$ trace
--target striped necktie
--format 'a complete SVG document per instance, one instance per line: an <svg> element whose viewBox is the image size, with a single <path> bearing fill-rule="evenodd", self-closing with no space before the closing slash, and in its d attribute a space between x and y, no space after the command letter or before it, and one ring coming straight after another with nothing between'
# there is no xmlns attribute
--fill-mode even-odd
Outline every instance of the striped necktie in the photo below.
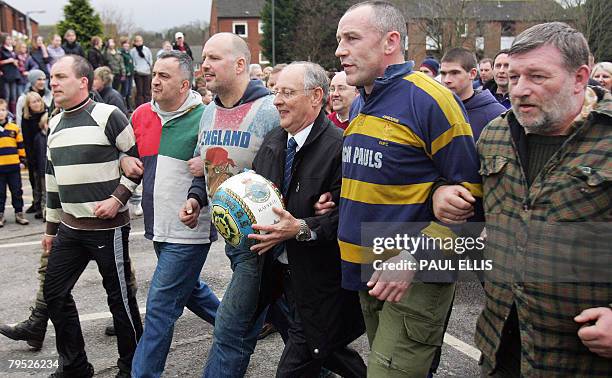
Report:
<svg viewBox="0 0 612 378"><path fill-rule="evenodd" d="M283 196L286 197L288 192L292 174L292 166L293 162L296 152L297 143L293 137L289 138L286 153L286 157L284 171L283 192Z"/></svg>

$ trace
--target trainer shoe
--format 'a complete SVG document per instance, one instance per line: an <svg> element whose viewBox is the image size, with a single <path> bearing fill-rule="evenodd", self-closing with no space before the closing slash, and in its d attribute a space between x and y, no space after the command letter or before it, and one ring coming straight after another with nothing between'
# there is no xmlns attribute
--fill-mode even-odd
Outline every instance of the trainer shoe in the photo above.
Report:
<svg viewBox="0 0 612 378"><path fill-rule="evenodd" d="M25 217L24 213L22 212L18 212L16 213L15 214L15 220L17 224L24 225L28 225L29 223L29 222Z"/></svg>

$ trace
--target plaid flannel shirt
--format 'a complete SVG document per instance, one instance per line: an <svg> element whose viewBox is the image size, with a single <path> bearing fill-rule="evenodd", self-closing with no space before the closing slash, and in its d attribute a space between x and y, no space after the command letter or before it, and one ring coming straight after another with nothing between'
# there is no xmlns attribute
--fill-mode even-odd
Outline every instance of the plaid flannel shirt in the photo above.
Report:
<svg viewBox="0 0 612 378"><path fill-rule="evenodd" d="M491 122L482 133L478 145L483 183L487 238L485 258L493 261L494 270L488 275L485 287L486 303L477 323L475 341L489 365L495 368L503 328L513 304L517 307L521 341L521 375L528 377L612 377L612 360L599 357L584 346L577 335L580 325L572 319L587 308L611 306L612 298L612 278L609 274L612 263L609 242L612 208L612 96L607 92L595 98L588 113L580 115L572 126L571 134L559 150L550 158L529 188L523 168L526 164L526 139L524 130L510 110ZM605 253L592 253L597 246ZM592 280L584 280L590 274L595 274Z"/></svg>

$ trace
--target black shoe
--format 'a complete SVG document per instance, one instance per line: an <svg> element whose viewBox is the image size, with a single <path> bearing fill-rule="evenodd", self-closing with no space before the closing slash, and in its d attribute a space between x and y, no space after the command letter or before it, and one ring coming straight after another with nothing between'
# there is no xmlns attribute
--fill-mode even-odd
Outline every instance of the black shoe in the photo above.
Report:
<svg viewBox="0 0 612 378"><path fill-rule="evenodd" d="M25 212L29 214L32 214L38 212L36 211L40 211L40 206L38 206L34 204L32 204Z"/></svg>
<svg viewBox="0 0 612 378"><path fill-rule="evenodd" d="M116 378L131 378L131 372L127 372L122 370L119 370L115 377Z"/></svg>
<svg viewBox="0 0 612 378"><path fill-rule="evenodd" d="M37 211L34 216L35 219L42 219L43 217L43 215L41 211Z"/></svg>
<svg viewBox="0 0 612 378"><path fill-rule="evenodd" d="M36 308L31 308L32 312L30 316L27 320L21 322L14 326L0 325L0 333L9 338L15 340L22 340L27 342L27 344L35 350L40 350L42 347L47 327L48 317L47 311Z"/></svg>
<svg viewBox="0 0 612 378"><path fill-rule="evenodd" d="M261 340L274 333L279 331L270 323L265 323L260 331L260 332L257 337L257 340Z"/></svg>
<svg viewBox="0 0 612 378"><path fill-rule="evenodd" d="M49 378L89 378L93 377L94 373L94 369L92 364L91 363L87 363L87 367L84 371L79 373L75 372L69 372L59 371L59 370L49 375Z"/></svg>
<svg viewBox="0 0 612 378"><path fill-rule="evenodd" d="M105 335L110 336L116 336L116 334L115 329L113 323L105 328Z"/></svg>

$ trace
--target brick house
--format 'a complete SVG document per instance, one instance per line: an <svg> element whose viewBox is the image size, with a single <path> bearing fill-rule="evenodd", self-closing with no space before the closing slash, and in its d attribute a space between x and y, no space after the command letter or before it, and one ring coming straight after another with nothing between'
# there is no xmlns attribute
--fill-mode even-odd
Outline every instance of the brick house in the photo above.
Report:
<svg viewBox="0 0 612 378"><path fill-rule="evenodd" d="M212 3L210 27L210 35L222 32L230 32L241 36L248 44L251 54L251 63L269 64L261 53L260 40L263 35L262 23L260 17L260 13L263 8L265 0L213 0Z"/></svg>
<svg viewBox="0 0 612 378"><path fill-rule="evenodd" d="M399 2L408 22L408 57L418 63L428 56L432 55L440 58L445 47L454 47L461 46L475 51L478 57L493 57L500 49L509 48L515 37L523 31L536 24L554 20L569 20L568 16L560 5L553 0L474 0L470 1L454 0L435 0L431 3L414 0L405 0Z"/></svg>
<svg viewBox="0 0 612 378"><path fill-rule="evenodd" d="M28 36L26 21L26 15L20 11L3 1L0 1L0 32L11 34L13 37L24 38ZM38 35L38 23L30 17L30 23L32 31L32 35Z"/></svg>
<svg viewBox="0 0 612 378"><path fill-rule="evenodd" d="M516 35L533 25L554 19L558 20L569 19L560 5L553 0L433 0L429 1L417 0L397 0L395 2L405 15L408 25L408 38L407 42L408 58L419 64L428 54L439 58L444 50L443 46L450 47L462 46L474 50L479 57L493 57L500 49L509 47ZM253 63L268 63L261 54L260 39L263 35L260 16L265 0L212 0L210 35L220 32L231 32L242 36L249 46Z"/></svg>

